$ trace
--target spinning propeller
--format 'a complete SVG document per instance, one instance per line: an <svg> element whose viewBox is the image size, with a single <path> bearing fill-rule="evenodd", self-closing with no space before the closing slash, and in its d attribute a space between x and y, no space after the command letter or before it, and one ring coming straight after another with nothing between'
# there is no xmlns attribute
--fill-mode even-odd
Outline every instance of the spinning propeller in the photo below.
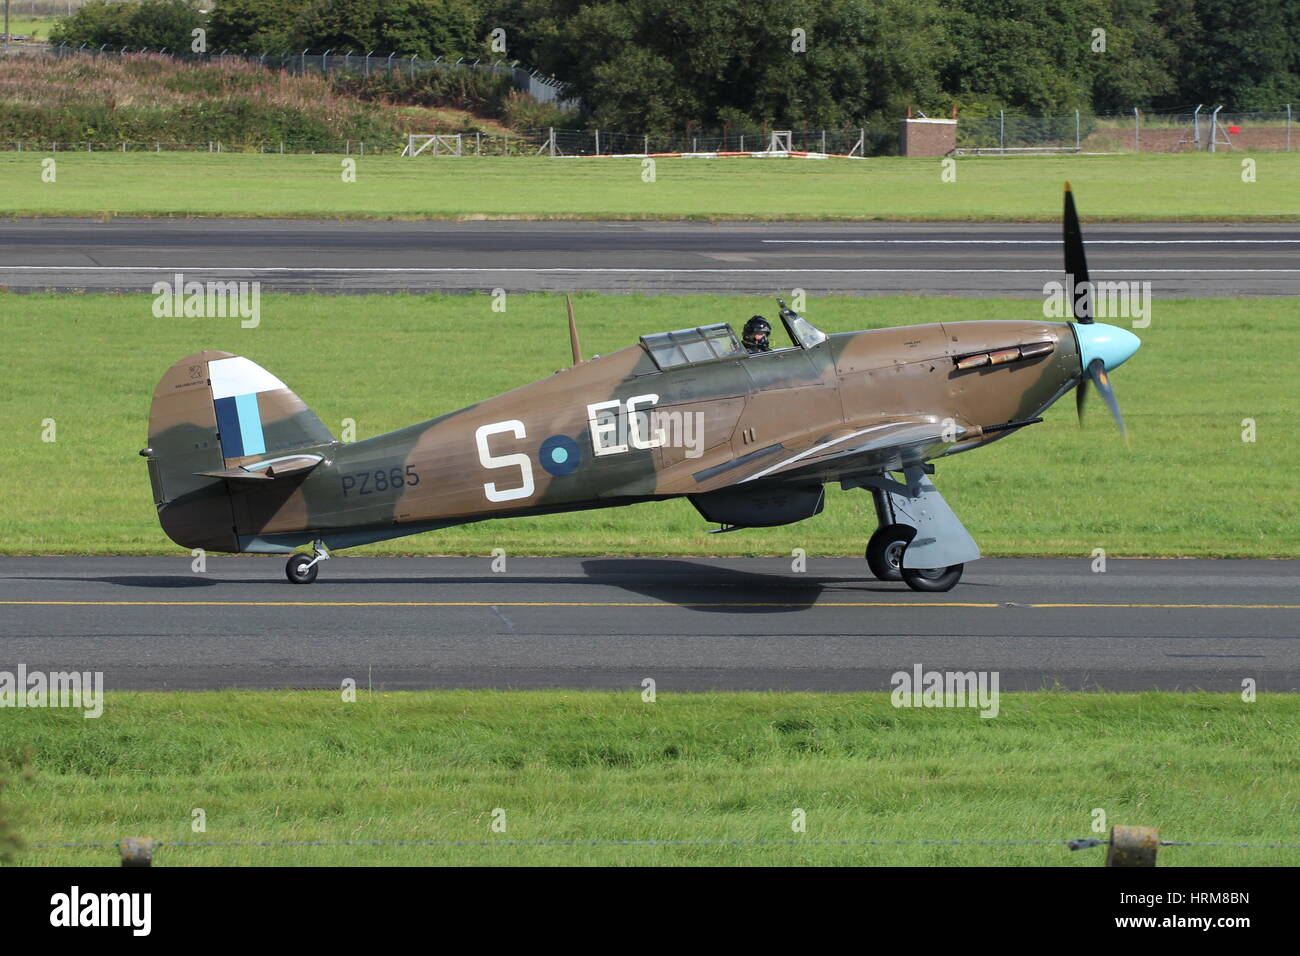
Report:
<svg viewBox="0 0 1300 956"><path fill-rule="evenodd" d="M1129 331L1113 326L1095 323L1093 316L1093 287L1089 278L1080 225L1070 185L1065 184L1063 227L1064 264L1070 288L1075 333L1079 345L1082 376L1076 392L1077 413L1082 424L1089 379L1101 394L1127 443L1128 437L1126 426L1107 372L1126 361L1140 347L1140 340Z"/></svg>

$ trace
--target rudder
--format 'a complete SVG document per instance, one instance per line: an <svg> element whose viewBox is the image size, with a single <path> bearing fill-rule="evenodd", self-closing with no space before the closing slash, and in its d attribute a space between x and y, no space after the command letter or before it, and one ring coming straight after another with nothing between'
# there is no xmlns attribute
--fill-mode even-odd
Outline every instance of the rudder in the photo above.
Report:
<svg viewBox="0 0 1300 956"><path fill-rule="evenodd" d="M332 444L334 437L309 407L279 379L249 359L221 351L204 351L187 356L173 365L157 384L150 409L148 458L155 503L163 529L173 541L184 547L233 552L239 550L235 516L226 480L210 474L308 448Z"/></svg>

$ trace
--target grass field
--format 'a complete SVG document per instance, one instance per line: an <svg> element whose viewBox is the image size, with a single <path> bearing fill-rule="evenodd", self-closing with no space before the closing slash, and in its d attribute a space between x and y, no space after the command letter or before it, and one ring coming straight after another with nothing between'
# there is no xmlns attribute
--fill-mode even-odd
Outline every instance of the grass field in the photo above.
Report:
<svg viewBox="0 0 1300 956"><path fill-rule="evenodd" d="M174 360L207 347L248 355L287 382L338 436L344 418L353 418L359 440L432 417L547 375L569 361L562 297L540 294L510 296L507 314L491 312L489 296L263 296L260 327L242 330L237 319L154 319L149 295L0 295L6 398L0 405L0 553L177 553L158 528L143 460L149 402L155 382ZM1070 396L1050 409L1046 423L986 449L940 462L936 481L988 555L1086 556L1100 546L1112 556L1174 555L1300 558L1300 525L1295 488L1297 456L1292 426L1300 412L1293 357L1300 352L1300 302L1289 300L1158 301L1141 350L1113 378L1132 434L1128 451L1099 400L1090 405L1087 428L1079 430ZM582 513L486 522L362 548L350 553L483 555L500 546L510 554L629 555L783 555L800 546L811 556L859 554L875 520L869 495L829 488L826 512L796 525L716 536L686 500ZM581 295L574 300L586 354L609 352L651 332L727 319L735 323L771 304L758 298ZM1042 317L1038 301L894 298L809 300L805 314L826 331L965 319ZM1244 418L1256 420L1257 441L1242 442ZM44 420L53 418L56 441L43 442Z"/></svg>
<svg viewBox="0 0 1300 956"><path fill-rule="evenodd" d="M9 20L10 32L13 36L26 36L38 41L48 38L49 32L54 23L54 18L42 18L20 17L15 14ZM0 19L0 36L3 32L3 23Z"/></svg>
<svg viewBox="0 0 1300 956"><path fill-rule="evenodd" d="M1257 183L1243 183L1241 154L958 159L956 183L941 183L939 159L797 160L659 160L655 183L643 183L640 159L459 158L411 159L389 156L358 157L356 182L341 181L341 156L117 153L57 153L57 182L42 182L42 161L49 156L28 143L25 152L0 153L0 216L208 216L378 218L744 219L1059 220L1061 182L1072 179L1088 220L1288 220L1300 215L1300 153L1255 153Z"/></svg>
<svg viewBox="0 0 1300 956"><path fill-rule="evenodd" d="M451 692L368 694L363 688L351 705L332 692L110 693L102 718L86 721L78 711L10 710L0 724L0 757L11 769L5 800L17 834L27 842L112 842L131 834L167 841L314 840L556 841L563 840L1065 840L1089 836L1095 807L1112 823L1158 826L1164 839L1198 842L1297 842L1300 698L1263 696L1248 705L1232 694L1003 694L999 717L985 720L971 709L894 709L887 695L699 694L642 702L639 692ZM775 846L363 848L162 848L156 864L764 864L1102 865L1104 848L1072 853L1064 846L865 847ZM1164 865L1297 865L1298 851L1186 847L1161 850ZM112 847L92 850L27 849L15 861L27 864L114 864ZM806 811L806 833L791 832L793 809ZM191 832L193 809L206 812L206 833ZM505 810L506 833L491 831L492 811Z"/></svg>

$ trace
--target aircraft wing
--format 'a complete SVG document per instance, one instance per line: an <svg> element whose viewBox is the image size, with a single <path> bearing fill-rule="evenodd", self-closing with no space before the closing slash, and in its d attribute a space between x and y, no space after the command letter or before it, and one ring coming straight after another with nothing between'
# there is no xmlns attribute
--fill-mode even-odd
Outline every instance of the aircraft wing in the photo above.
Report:
<svg viewBox="0 0 1300 956"><path fill-rule="evenodd" d="M807 436L774 444L751 453L692 473L689 480L679 483L694 485L681 490L688 493L702 493L755 482L808 484L829 482L856 475L896 471L936 456L952 446L979 437L981 429L920 419L868 424L847 428L829 435Z"/></svg>

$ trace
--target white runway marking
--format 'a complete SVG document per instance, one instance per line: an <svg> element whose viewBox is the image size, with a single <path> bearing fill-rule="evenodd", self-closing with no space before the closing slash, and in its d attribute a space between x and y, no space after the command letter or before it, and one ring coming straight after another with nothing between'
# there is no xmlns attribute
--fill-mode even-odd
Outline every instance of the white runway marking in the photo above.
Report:
<svg viewBox="0 0 1300 956"><path fill-rule="evenodd" d="M1028 240L1010 239L761 239L761 243L774 244L919 244L923 245L940 244L979 245L1062 245L1059 239ZM1190 244L1211 245L1234 244L1300 244L1299 239L1123 239L1108 240L1088 239L1085 245L1186 245Z"/></svg>
<svg viewBox="0 0 1300 956"><path fill-rule="evenodd" d="M278 273L384 274L503 273L536 274L692 274L696 273L793 274L809 273L838 274L902 273L911 274L977 274L981 273L1044 274L1060 274L1062 270L1057 268L1029 269L995 268L936 269L924 268L655 268L551 267L306 267L188 266L64 266L0 265L0 273L20 271L51 272L63 271L82 272L172 273L181 272L224 275ZM1091 273L1136 274L1231 274L1258 273L1283 274L1300 273L1300 268L1176 269L1139 268L1119 269L1093 269Z"/></svg>

